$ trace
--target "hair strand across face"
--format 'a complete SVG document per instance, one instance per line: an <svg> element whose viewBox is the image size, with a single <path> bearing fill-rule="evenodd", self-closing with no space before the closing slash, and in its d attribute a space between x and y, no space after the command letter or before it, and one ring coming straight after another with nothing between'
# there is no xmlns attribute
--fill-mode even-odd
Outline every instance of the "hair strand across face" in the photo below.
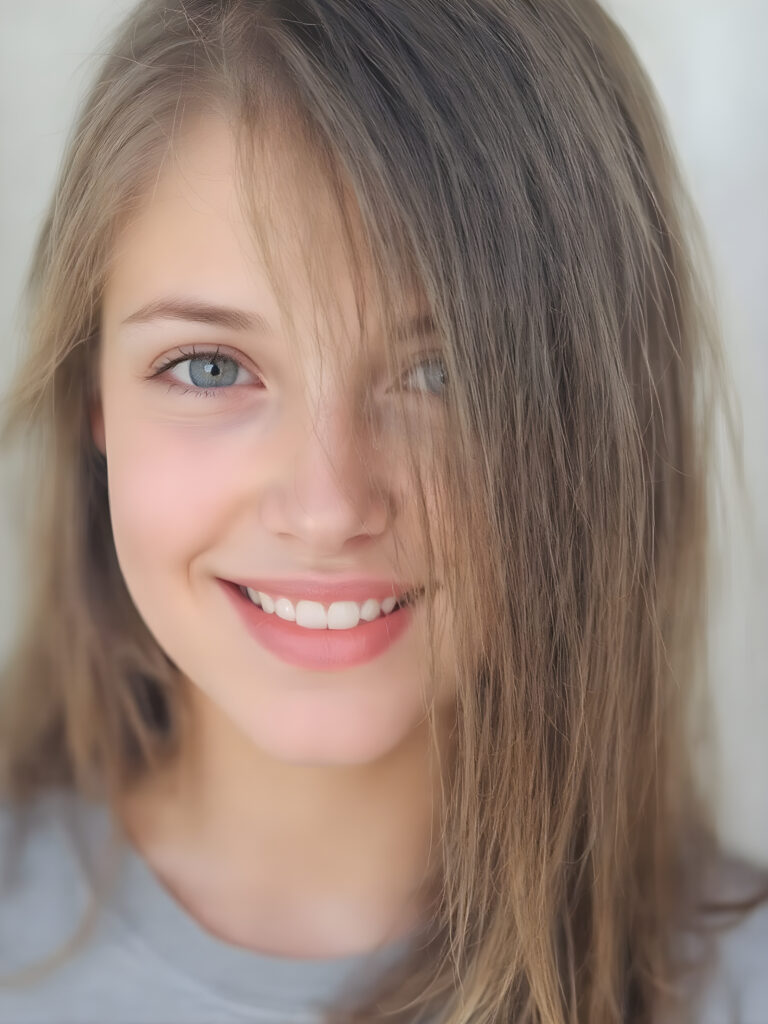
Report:
<svg viewBox="0 0 768 1024"><path fill-rule="evenodd" d="M223 113L238 134L238 187L289 329L291 274L306 273L326 323L334 314L334 295L315 236L321 221L339 223L356 279L361 324L375 322L393 380L408 367L394 337L415 306L431 319L449 387L439 416L421 415L403 394L398 419L428 564L428 612L439 585L453 617L452 654L459 686L452 749L437 752L443 786L439 856L428 884L434 907L428 942L361 1004L329 1012L328 1021L411 1020L440 1008L446 1022L648 1023L678 968L668 937L690 911L711 828L696 795L686 742L690 703L703 680L710 450L717 410L729 414L721 358L699 235L652 87L620 30L593 0L532 5L524 0L463 0L462 4L389 0L144 1L120 27L78 118L30 273L29 347L10 394L5 435L32 433L39 453L30 478L29 560L21 637L5 669L2 735L7 790L22 795L65 780L116 798L132 781L174 755L186 732L175 667L140 619L122 580L110 527L104 458L93 446L88 414L98 389L101 302L115 240L146 200L173 145L201 112ZM275 250L274 196L304 244L286 268ZM360 437L377 436L375 409L362 409ZM432 675L441 661L437 638L427 654Z"/></svg>

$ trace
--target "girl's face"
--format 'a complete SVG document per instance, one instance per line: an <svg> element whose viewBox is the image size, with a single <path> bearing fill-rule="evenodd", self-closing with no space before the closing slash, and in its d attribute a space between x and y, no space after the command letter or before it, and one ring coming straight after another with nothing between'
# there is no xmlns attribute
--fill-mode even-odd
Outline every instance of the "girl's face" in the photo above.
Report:
<svg viewBox="0 0 768 1024"><path fill-rule="evenodd" d="M296 233L295 217L277 237L284 265L295 266L290 297L299 349L282 334L278 306L248 230L235 188L233 138L224 119L201 119L171 151L140 211L118 237L103 304L100 403L91 409L95 441L107 456L110 510L117 555L129 591L148 628L190 683L196 707L221 712L262 750L279 759L298 762L363 763L382 756L403 742L425 717L425 602L392 611L382 600L419 587L424 581L424 558L417 548L416 505L399 452L392 390L406 385L410 407L439 430L443 409L440 370L426 357L435 349L434 337L404 334L409 374L404 382L387 379L375 323L361 342L351 275L333 231L332 207L318 190L313 215L324 230L323 257L344 324L317 322L309 289L290 244ZM366 397L376 404L381 430L375 440L360 429L359 408ZM453 690L447 644L437 638L446 658L437 704L449 707ZM440 630L448 628L439 591L436 608ZM268 594L259 608L240 588ZM334 628L310 628L327 613Z"/></svg>

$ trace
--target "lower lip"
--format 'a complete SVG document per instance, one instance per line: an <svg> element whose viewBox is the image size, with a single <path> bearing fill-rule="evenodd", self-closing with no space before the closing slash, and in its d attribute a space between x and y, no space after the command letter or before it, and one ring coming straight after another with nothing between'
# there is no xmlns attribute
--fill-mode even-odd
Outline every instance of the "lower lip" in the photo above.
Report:
<svg viewBox="0 0 768 1024"><path fill-rule="evenodd" d="M266 649L286 662L301 668L319 671L332 671L369 662L383 653L406 631L412 619L412 606L402 607L371 622L367 622L346 630L309 629L264 611L241 593L238 585L225 581L219 581L251 634Z"/></svg>

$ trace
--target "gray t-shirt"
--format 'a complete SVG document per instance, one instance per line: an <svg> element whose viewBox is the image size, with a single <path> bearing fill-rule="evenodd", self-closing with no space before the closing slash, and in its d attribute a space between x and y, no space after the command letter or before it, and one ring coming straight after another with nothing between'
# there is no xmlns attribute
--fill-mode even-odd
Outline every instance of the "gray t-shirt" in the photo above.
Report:
<svg viewBox="0 0 768 1024"><path fill-rule="evenodd" d="M318 1024L321 1008L349 985L354 990L405 954L410 943L406 938L373 953L328 959L296 959L260 954L222 941L205 930L167 891L131 844L120 845L118 867L103 910L85 945L53 972L26 989L0 987L0 1024L217 1024L244 1022L253 1024ZM0 802L0 976L43 960L69 937L81 919L108 840L112 821L107 806L62 789L50 791L18 810Z"/></svg>
<svg viewBox="0 0 768 1024"><path fill-rule="evenodd" d="M0 987L0 1024L261 1024L319 1024L322 1009L345 989L355 991L409 951L407 938L371 954L319 960L285 958L259 954L227 943L210 934L169 894L131 844L122 844L114 884L85 946L27 989ZM51 790L18 810L0 802L0 976L40 961L69 938L87 906L99 850L103 851L112 821L106 806L62 789ZM702 991L696 1024L768 1024L768 906L753 912L718 940L717 968Z"/></svg>

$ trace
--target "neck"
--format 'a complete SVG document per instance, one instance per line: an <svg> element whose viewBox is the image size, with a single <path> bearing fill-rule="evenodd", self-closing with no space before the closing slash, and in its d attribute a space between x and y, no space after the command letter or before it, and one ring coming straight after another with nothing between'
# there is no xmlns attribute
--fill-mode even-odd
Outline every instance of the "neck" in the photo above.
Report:
<svg viewBox="0 0 768 1024"><path fill-rule="evenodd" d="M417 930L427 912L428 882L438 858L439 822L437 818L439 779L430 756L429 731L426 721L383 758L364 765L308 765L278 762L261 752L194 686L192 731L184 752L161 773L148 778L128 794L118 812L130 838L163 884L203 926L226 941L274 955L310 957L341 956L371 950Z"/></svg>

